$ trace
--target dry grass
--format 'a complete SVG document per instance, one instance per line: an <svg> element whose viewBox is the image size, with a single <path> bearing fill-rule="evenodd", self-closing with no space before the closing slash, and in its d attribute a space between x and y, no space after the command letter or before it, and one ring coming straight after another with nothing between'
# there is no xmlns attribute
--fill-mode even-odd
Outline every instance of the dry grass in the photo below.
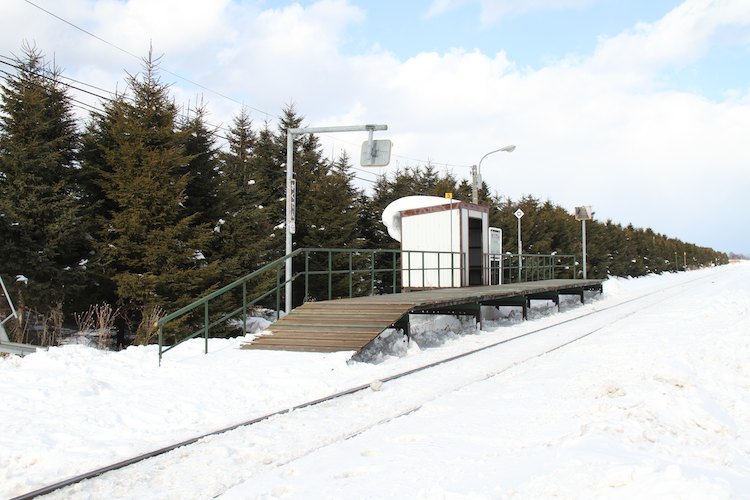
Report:
<svg viewBox="0 0 750 500"><path fill-rule="evenodd" d="M158 335L158 329L154 326L161 318L165 316L165 312L161 307L152 305L153 306L143 306L141 320L136 332L135 345L147 345L153 342Z"/></svg>
<svg viewBox="0 0 750 500"><path fill-rule="evenodd" d="M119 308L115 309L108 303L91 305L87 311L81 314L74 314L75 321L79 332L93 334L97 336L97 348L102 349L106 349L111 348L112 339L114 335L114 323L120 312Z"/></svg>

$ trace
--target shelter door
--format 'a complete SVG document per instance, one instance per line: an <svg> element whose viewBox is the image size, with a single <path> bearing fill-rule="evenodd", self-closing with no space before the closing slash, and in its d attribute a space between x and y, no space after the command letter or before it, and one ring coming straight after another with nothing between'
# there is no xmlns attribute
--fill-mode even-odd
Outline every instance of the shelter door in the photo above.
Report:
<svg viewBox="0 0 750 500"><path fill-rule="evenodd" d="M468 217L468 252L469 286L478 285L483 285L483 248L484 246L482 226L482 219Z"/></svg>

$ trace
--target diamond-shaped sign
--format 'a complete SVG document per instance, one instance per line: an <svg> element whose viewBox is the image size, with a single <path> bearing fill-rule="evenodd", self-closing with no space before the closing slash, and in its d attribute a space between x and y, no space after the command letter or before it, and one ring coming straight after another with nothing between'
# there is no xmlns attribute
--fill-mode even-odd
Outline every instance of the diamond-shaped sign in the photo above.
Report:
<svg viewBox="0 0 750 500"><path fill-rule="evenodd" d="M586 220L592 220L593 216L591 206L581 206L579 207L575 207L575 219L579 221Z"/></svg>
<svg viewBox="0 0 750 500"><path fill-rule="evenodd" d="M519 208L514 214L518 219L520 219L524 216L524 212Z"/></svg>

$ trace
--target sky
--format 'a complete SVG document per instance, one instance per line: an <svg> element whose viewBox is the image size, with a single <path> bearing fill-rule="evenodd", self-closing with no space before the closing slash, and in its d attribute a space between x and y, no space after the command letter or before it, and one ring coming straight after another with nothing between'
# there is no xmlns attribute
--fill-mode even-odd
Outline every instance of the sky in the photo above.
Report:
<svg viewBox="0 0 750 500"><path fill-rule="evenodd" d="M227 127L244 104L258 128L268 121L274 126L283 107L292 103L310 127L385 123L389 129L374 136L394 143L389 167L356 169L359 184L366 189L377 176L428 163L461 179L470 177L470 165L479 163L486 153L513 143L515 152L489 154L481 163L481 175L493 193L516 200L525 194L553 202L571 211L578 205L592 205L596 219L634 225L717 250L750 254L750 200L750 151L746 137L750 126L750 3L746 0L430 0L409 2L341 0L291 2L252 0L66 0L1 0L0 56L19 54L23 41L34 43L71 78L112 91L125 89L126 74L136 74L151 44L160 61L162 80L170 83L177 103L189 110L202 100L212 124ZM324 154L335 158L345 149L355 161L367 133L321 134ZM75 92L76 99L97 106L97 97Z"/></svg>

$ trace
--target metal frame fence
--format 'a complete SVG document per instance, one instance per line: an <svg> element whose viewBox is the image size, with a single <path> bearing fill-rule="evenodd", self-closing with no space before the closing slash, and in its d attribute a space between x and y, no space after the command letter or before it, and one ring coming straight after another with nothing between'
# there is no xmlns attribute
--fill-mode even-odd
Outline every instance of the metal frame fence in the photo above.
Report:
<svg viewBox="0 0 750 500"><path fill-rule="evenodd" d="M302 248L294 251L160 319L153 326L158 330L159 362L164 354L184 341L201 336L205 339L204 351L208 353L208 339L212 330L227 334L231 331L227 326L232 320L239 321L243 332L247 331L247 320L252 308L263 307L274 310L278 319L282 308L284 288L287 282L283 277L287 260L292 259L294 272L289 281L293 283L304 276L304 294L298 287L295 300L299 302L380 294L396 293L403 289L465 286L466 254L459 252L422 251L404 251L397 249ZM578 272L576 258L571 255L554 255L524 254L519 264L518 254L484 254L483 274L489 284L497 284L497 278L502 277L502 283L577 277ZM181 330L199 328L186 336L178 335ZM449 281L443 278L446 272L451 276Z"/></svg>

